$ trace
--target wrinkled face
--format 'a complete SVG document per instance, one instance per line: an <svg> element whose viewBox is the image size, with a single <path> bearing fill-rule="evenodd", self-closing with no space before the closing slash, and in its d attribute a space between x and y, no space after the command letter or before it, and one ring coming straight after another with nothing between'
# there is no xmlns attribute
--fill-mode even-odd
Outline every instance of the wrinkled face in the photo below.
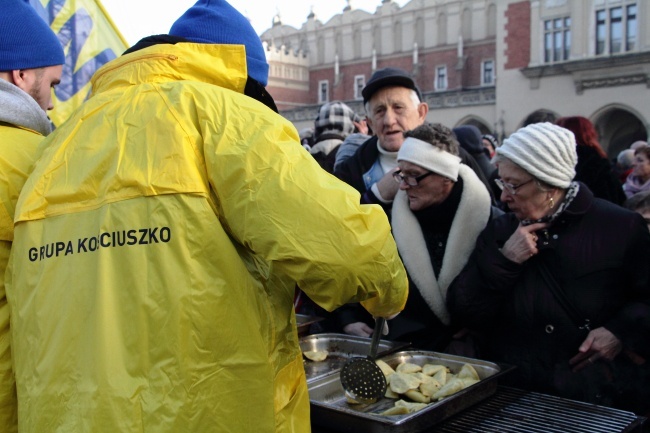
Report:
<svg viewBox="0 0 650 433"><path fill-rule="evenodd" d="M380 89L373 95L368 104L368 123L377 136L380 145L387 151L394 152L399 150L404 140L403 132L410 130L424 123L428 108L425 103L416 103L412 97L413 91L404 87L385 87Z"/></svg>
<svg viewBox="0 0 650 433"><path fill-rule="evenodd" d="M633 174L640 177L644 182L650 179L650 161L645 154L641 153L635 155L633 166Z"/></svg>
<svg viewBox="0 0 650 433"><path fill-rule="evenodd" d="M416 211L424 209L428 207L442 203L449 195L454 183L449 179L434 173L419 181L417 186L409 186L403 180L400 184L400 189L405 191L407 195L410 209ZM398 164L402 175L416 177L420 176L429 172L429 171L415 164L405 161L400 161Z"/></svg>
<svg viewBox="0 0 650 433"><path fill-rule="evenodd" d="M45 111L53 109L52 96L52 90L60 81L62 73L62 65L41 68L20 70L22 81L16 83L20 88L31 96L39 105Z"/></svg>
<svg viewBox="0 0 650 433"><path fill-rule="evenodd" d="M539 219L546 215L549 211L549 196L548 192L541 190L535 181L529 181L534 178L527 172L517 165L508 160L501 160L498 165L498 172L499 176L503 182L513 185L516 189L514 194L508 191L508 187L503 189L500 197L501 201L507 204L509 208L519 220L524 220L528 219L535 220Z"/></svg>

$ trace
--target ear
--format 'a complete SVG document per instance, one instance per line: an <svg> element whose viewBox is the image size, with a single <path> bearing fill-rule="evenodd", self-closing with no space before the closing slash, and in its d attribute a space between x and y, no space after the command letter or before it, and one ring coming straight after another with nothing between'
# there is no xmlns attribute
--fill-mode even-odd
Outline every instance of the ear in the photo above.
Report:
<svg viewBox="0 0 650 433"><path fill-rule="evenodd" d="M9 72L9 76L11 83L17 85L16 83L22 79L22 71L20 70L12 70L10 71Z"/></svg>
<svg viewBox="0 0 650 433"><path fill-rule="evenodd" d="M26 92L29 90L29 74L27 70L11 70L10 73L11 82L22 90Z"/></svg>
<svg viewBox="0 0 650 433"><path fill-rule="evenodd" d="M369 128L373 130L374 132L374 126L371 117L366 115L366 122Z"/></svg>
<svg viewBox="0 0 650 433"><path fill-rule="evenodd" d="M419 118L422 123L424 123L425 119L428 112L429 111L428 104L424 102L421 102L417 107Z"/></svg>

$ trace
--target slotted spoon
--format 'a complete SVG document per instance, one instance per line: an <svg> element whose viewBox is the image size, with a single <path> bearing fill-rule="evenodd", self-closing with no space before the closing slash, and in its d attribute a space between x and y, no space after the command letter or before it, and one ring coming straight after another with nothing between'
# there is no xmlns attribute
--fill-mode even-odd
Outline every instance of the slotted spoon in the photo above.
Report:
<svg viewBox="0 0 650 433"><path fill-rule="evenodd" d="M375 402L383 397L387 388L387 384L386 379L381 369L375 362L380 338L385 322L385 318L377 318L375 321L375 326L371 342L369 357L355 357L348 360L342 368L340 373L341 383L348 396L357 401L364 404L370 404Z"/></svg>

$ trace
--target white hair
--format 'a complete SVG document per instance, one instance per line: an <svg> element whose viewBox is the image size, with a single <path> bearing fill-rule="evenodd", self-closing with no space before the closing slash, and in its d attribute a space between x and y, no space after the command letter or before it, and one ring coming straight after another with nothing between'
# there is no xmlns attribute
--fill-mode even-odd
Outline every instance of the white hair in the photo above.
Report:
<svg viewBox="0 0 650 433"><path fill-rule="evenodd" d="M420 99L416 91L412 89L408 89L410 90L409 96L413 104L414 108L418 109L417 108L422 101ZM371 116L372 114L370 111L370 105L372 98L371 99L367 101L364 105L365 111L367 116Z"/></svg>

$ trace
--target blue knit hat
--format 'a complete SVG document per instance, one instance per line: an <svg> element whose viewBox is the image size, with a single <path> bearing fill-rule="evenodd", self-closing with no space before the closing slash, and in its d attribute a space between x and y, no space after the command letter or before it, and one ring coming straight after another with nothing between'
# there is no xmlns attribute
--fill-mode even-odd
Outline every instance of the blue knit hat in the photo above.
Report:
<svg viewBox="0 0 650 433"><path fill-rule="evenodd" d="M223 0L199 0L195 5L191 7L172 25L169 34L173 36L183 37L193 42L213 44L230 44L245 45L248 75L263 85L267 85L269 68L261 41L248 20L227 2Z"/></svg>
<svg viewBox="0 0 650 433"><path fill-rule="evenodd" d="M23 0L1 0L0 5L0 71L6 71L24 69L30 69L65 64L65 55L61 44L46 22L38 15L34 8Z"/></svg>

